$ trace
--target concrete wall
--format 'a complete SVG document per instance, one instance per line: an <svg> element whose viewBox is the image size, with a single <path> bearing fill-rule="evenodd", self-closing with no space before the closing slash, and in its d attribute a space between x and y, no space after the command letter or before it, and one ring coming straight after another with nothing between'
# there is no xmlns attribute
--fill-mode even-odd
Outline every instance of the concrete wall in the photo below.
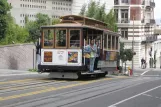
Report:
<svg viewBox="0 0 161 107"><path fill-rule="evenodd" d="M33 67L33 62L35 65L35 58L34 59L33 61L33 51L34 53L35 54L35 48L34 44L21 44L19 45L12 45L4 46L0 46L0 69L10 69L21 70L25 70L32 69ZM34 48L34 52L33 50ZM35 56L34 54L34 58Z"/></svg>

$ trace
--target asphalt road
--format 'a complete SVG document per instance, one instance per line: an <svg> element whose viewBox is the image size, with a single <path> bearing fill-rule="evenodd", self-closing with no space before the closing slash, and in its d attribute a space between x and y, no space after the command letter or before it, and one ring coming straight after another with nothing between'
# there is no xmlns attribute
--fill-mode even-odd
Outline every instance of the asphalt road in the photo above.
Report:
<svg viewBox="0 0 161 107"><path fill-rule="evenodd" d="M27 75L11 76L0 76L0 107L161 107L161 77L142 76L134 77L130 77L120 76L110 77L95 79L73 80L55 80L47 77L47 75L31 74L30 75L26 74Z"/></svg>
<svg viewBox="0 0 161 107"><path fill-rule="evenodd" d="M161 69L159 68L148 68L146 69L135 69L134 72L134 76L161 76Z"/></svg>

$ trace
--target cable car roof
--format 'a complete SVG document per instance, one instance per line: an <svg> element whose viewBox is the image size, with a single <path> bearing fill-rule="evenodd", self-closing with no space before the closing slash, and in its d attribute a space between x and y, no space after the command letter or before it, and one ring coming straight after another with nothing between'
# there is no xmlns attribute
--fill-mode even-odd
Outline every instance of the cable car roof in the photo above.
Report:
<svg viewBox="0 0 161 107"><path fill-rule="evenodd" d="M59 24L51 25L42 26L42 28L68 28L66 27L71 28L87 28L91 29L100 30L105 32L114 34L119 35L120 35L119 33L115 32L112 31L107 28L108 27L106 23L90 18L76 15L66 15L68 16L64 16L60 17L61 21Z"/></svg>

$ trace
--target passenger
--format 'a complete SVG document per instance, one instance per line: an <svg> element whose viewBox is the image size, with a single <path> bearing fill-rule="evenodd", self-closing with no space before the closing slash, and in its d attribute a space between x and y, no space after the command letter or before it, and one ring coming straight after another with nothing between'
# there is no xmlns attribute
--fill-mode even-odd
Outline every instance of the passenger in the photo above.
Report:
<svg viewBox="0 0 161 107"><path fill-rule="evenodd" d="M96 67L98 66L98 62L100 58L100 47L98 41L96 41L97 51L96 57L94 65L94 69L96 70L100 70Z"/></svg>
<svg viewBox="0 0 161 107"><path fill-rule="evenodd" d="M90 53L90 47L87 42L86 40L84 50L85 62L85 64L88 68L89 63Z"/></svg>
<svg viewBox="0 0 161 107"><path fill-rule="evenodd" d="M94 64L96 56L97 50L97 46L95 45L93 40L91 40L90 47L90 72L94 72Z"/></svg>

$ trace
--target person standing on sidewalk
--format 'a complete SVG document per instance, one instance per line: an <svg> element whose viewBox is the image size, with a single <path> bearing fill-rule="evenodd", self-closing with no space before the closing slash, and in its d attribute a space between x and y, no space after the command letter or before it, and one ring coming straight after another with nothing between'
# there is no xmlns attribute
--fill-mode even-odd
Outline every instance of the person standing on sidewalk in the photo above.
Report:
<svg viewBox="0 0 161 107"><path fill-rule="evenodd" d="M144 58L142 58L141 61L141 67L143 70L144 66Z"/></svg>

